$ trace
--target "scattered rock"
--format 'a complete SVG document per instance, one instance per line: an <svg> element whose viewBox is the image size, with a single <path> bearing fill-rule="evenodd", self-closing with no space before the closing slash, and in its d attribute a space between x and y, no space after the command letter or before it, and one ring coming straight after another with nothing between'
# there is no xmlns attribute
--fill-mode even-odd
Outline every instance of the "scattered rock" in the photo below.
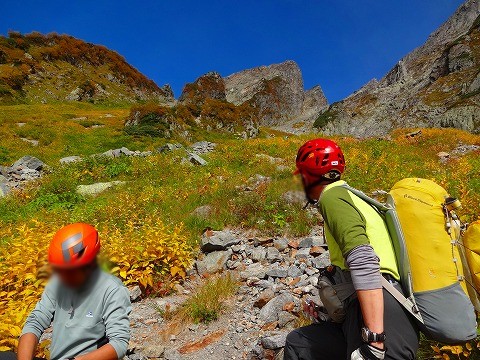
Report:
<svg viewBox="0 0 480 360"><path fill-rule="evenodd" d="M266 258L271 262L281 260L281 255L278 249L274 247L268 247L267 250Z"/></svg>
<svg viewBox="0 0 480 360"><path fill-rule="evenodd" d="M310 248L300 248L302 249L298 249L295 255L295 259L299 260L302 259L307 259L310 255Z"/></svg>
<svg viewBox="0 0 480 360"><path fill-rule="evenodd" d="M312 264L315 268L320 270L321 269L326 267L330 265L330 260L329 253L327 250L326 252L315 258L311 260Z"/></svg>
<svg viewBox="0 0 480 360"><path fill-rule="evenodd" d="M88 185L79 185L76 190L78 194L85 196L95 196L113 187L123 185L127 182L121 181L111 181L113 182L96 183Z"/></svg>
<svg viewBox="0 0 480 360"><path fill-rule="evenodd" d="M211 142L205 141L199 141L201 142L197 142L192 145L191 146L192 152L198 155L200 155L208 153L214 151L216 144Z"/></svg>
<svg viewBox="0 0 480 360"><path fill-rule="evenodd" d="M288 239L282 238L278 239L274 239L273 244L273 245L277 250L281 252L288 248Z"/></svg>
<svg viewBox="0 0 480 360"><path fill-rule="evenodd" d="M82 158L79 156L67 156L69 157L65 157L61 159L60 158L60 163L63 164L68 164L76 162L82 161Z"/></svg>
<svg viewBox="0 0 480 360"><path fill-rule="evenodd" d="M253 249L251 255L251 259L256 262L259 262L263 260L267 257L267 249L261 246L260 246Z"/></svg>
<svg viewBox="0 0 480 360"><path fill-rule="evenodd" d="M455 156L462 156L472 152L479 151L480 151L480 146L476 145L472 145L460 144L452 151L452 155Z"/></svg>
<svg viewBox="0 0 480 360"><path fill-rule="evenodd" d="M292 323L297 320L297 317L292 314L289 312L285 311L281 311L278 316L279 320L278 319L278 324L279 328L283 328L287 326L288 324Z"/></svg>
<svg viewBox="0 0 480 360"><path fill-rule="evenodd" d="M153 358L160 358L164 355L165 349L164 345L158 344L156 345L149 345L142 349L142 354L145 356L150 359Z"/></svg>
<svg viewBox="0 0 480 360"><path fill-rule="evenodd" d="M164 351L164 359L167 360L181 360L182 358L181 354L175 349L168 349Z"/></svg>
<svg viewBox="0 0 480 360"><path fill-rule="evenodd" d="M270 156L271 155L263 154L255 154L256 158L261 159L259 160L265 161L271 164L280 164L284 163L284 159Z"/></svg>
<svg viewBox="0 0 480 360"><path fill-rule="evenodd" d="M288 270L277 265L273 265L267 272L266 270L266 276L274 278L284 278L288 276Z"/></svg>
<svg viewBox="0 0 480 360"><path fill-rule="evenodd" d="M227 230L219 231L206 230L202 236L201 240L202 244L201 248L203 252L207 252L206 253L214 251L224 250L236 244L240 243L240 239L235 237L233 233Z"/></svg>
<svg viewBox="0 0 480 360"><path fill-rule="evenodd" d="M198 155L194 153L190 153L187 158L188 162L192 163L193 165L197 165L204 166L208 164L208 162Z"/></svg>
<svg viewBox="0 0 480 360"><path fill-rule="evenodd" d="M37 140L25 138L22 137L21 140L30 144L33 146L37 146L39 145L39 141Z"/></svg>
<svg viewBox="0 0 480 360"><path fill-rule="evenodd" d="M265 349L276 350L284 347L286 342L287 332L285 332L280 334L264 337L260 340L262 345Z"/></svg>
<svg viewBox="0 0 480 360"><path fill-rule="evenodd" d="M302 275L303 273L303 272L300 268L295 265L291 265L288 269L288 271L287 275L292 278L296 278Z"/></svg>
<svg viewBox="0 0 480 360"><path fill-rule="evenodd" d="M213 210L212 206L208 205L204 205L196 208L192 213L192 215L197 217L199 218L206 219L210 216L213 211Z"/></svg>
<svg viewBox="0 0 480 360"><path fill-rule="evenodd" d="M171 152L172 151L183 148L184 147L180 144L179 143L171 144L173 143L168 143L158 148L157 151L159 153Z"/></svg>
<svg viewBox="0 0 480 360"><path fill-rule="evenodd" d="M446 159L450 157L450 154L446 152L440 152L436 155L441 159Z"/></svg>
<svg viewBox="0 0 480 360"><path fill-rule="evenodd" d="M254 191L260 187L261 186L267 184L271 181L271 178L259 174L255 174L257 175L250 177L247 181L247 185L242 189L245 191Z"/></svg>
<svg viewBox="0 0 480 360"><path fill-rule="evenodd" d="M260 310L259 317L264 323L271 323L275 322L279 320L279 313L284 310L284 306L290 303L295 303L295 299L293 295L289 293L282 293L268 302L264 307Z"/></svg>
<svg viewBox="0 0 480 360"><path fill-rule="evenodd" d="M233 252L229 249L225 251L215 251L208 254L201 260L197 260L196 264L197 270L200 275L213 274L221 271L226 268L226 264Z"/></svg>
<svg viewBox="0 0 480 360"><path fill-rule="evenodd" d="M142 295L142 292L139 286L137 285L135 286L128 287L129 295L130 293L130 298L131 302L134 302L140 299Z"/></svg>
<svg viewBox="0 0 480 360"><path fill-rule="evenodd" d="M251 278L264 279L266 276L266 271L264 266L260 263L255 263L248 265L244 270L240 272L240 279L244 281Z"/></svg>
<svg viewBox="0 0 480 360"><path fill-rule="evenodd" d="M33 170L40 171L44 168L45 164L42 161L35 157L27 155L16 161L12 166L13 169L23 168L27 168Z"/></svg>
<svg viewBox="0 0 480 360"><path fill-rule="evenodd" d="M405 137L408 138L413 138L421 135L422 134L422 130L416 130L418 131L411 132L406 134Z"/></svg>
<svg viewBox="0 0 480 360"><path fill-rule="evenodd" d="M7 187L4 183L0 183L0 198L3 197L5 197L10 191L9 187Z"/></svg>
<svg viewBox="0 0 480 360"><path fill-rule="evenodd" d="M268 288L262 292L254 303L253 306L261 309L262 308L271 300L273 299L275 295L274 291L270 288Z"/></svg>

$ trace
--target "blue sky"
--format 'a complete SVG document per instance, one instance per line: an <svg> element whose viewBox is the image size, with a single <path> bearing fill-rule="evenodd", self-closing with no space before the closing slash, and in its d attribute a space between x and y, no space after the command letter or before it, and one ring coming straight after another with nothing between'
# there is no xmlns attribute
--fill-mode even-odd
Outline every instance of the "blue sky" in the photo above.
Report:
<svg viewBox="0 0 480 360"><path fill-rule="evenodd" d="M446 20L462 2L461 0L304 0L144 0L73 1L45 0L1 0L0 33L6 34L9 29L27 33L33 31L66 33L87 41L104 45L119 52L133 65L160 85L170 83L178 97L184 84L211 70L215 70L226 76L242 69L291 59L296 61L303 71L306 89L320 83L330 102L342 99L374 77L380 78L404 55L424 42L430 33Z"/></svg>

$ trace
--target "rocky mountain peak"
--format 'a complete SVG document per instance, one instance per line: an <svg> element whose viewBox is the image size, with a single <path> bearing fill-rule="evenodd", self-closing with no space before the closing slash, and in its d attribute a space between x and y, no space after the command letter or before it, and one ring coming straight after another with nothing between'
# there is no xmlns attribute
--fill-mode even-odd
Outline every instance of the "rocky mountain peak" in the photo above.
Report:
<svg viewBox="0 0 480 360"><path fill-rule="evenodd" d="M218 72L209 72L208 73L198 78L192 83L186 84L178 101L191 104L194 103L200 105L204 103L206 99L213 99L222 101L226 101L225 81Z"/></svg>
<svg viewBox="0 0 480 360"><path fill-rule="evenodd" d="M438 29L432 33L425 43L404 57L379 81L373 80L345 99L332 105L318 117L314 126L329 134L348 134L362 137L384 135L398 127L454 127L473 132L480 132L480 0L468 0Z"/></svg>
<svg viewBox="0 0 480 360"><path fill-rule="evenodd" d="M258 67L238 72L225 78L226 95L227 101L237 104L250 104L257 110L262 125L269 126L281 125L289 121L303 121L305 116L309 117L317 115L328 103L320 87L316 87L306 92L304 86L301 70L296 62L289 60L282 63Z"/></svg>

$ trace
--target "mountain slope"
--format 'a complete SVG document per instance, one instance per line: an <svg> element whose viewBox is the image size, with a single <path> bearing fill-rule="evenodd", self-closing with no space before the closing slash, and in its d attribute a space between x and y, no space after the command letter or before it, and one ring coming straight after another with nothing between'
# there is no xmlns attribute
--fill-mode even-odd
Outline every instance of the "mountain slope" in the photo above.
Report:
<svg viewBox="0 0 480 360"><path fill-rule="evenodd" d="M392 128L403 127L453 127L480 133L480 0L468 0L453 14L451 18L430 36L424 45L416 49L405 57L380 81L374 79L359 90L340 102L333 104L317 119L315 126L327 134L350 134L361 137L387 134Z"/></svg>
<svg viewBox="0 0 480 360"><path fill-rule="evenodd" d="M248 104L257 110L261 125L268 126L282 125L290 121L299 123L303 121L312 122L327 105L327 101L319 85L305 92L302 74L298 65L293 61L286 61L281 63L249 69L231 75L225 78L226 100L236 105Z"/></svg>
<svg viewBox="0 0 480 360"><path fill-rule="evenodd" d="M159 87L126 62L124 58L117 53L102 46L91 44L67 35L33 33L26 35L11 32L8 37L0 36L0 103L44 103L60 101L82 101L115 103L132 102L143 100L169 102L173 100L173 93L169 86Z"/></svg>

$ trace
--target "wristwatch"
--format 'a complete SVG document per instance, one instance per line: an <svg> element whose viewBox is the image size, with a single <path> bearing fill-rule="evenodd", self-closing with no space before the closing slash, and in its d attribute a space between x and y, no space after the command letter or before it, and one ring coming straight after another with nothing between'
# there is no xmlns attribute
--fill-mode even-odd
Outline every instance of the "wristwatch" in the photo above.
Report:
<svg viewBox="0 0 480 360"><path fill-rule="evenodd" d="M366 343L370 343L375 342L384 343L386 340L386 336L385 332L379 333L381 334L370 331L367 327L363 327L361 331L362 336L362 340Z"/></svg>

